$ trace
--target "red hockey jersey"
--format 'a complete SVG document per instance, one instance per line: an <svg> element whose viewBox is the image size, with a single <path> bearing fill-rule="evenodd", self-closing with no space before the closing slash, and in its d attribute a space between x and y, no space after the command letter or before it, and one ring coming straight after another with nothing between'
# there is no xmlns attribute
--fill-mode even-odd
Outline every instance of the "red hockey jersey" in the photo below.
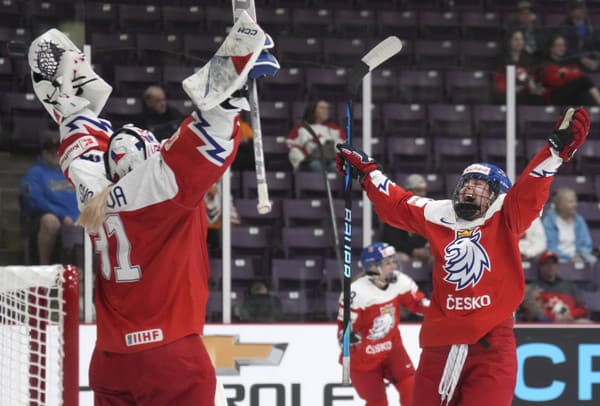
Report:
<svg viewBox="0 0 600 406"><path fill-rule="evenodd" d="M361 342L351 345L352 369L368 371L373 369L387 358L394 347L403 346L398 327L400 319L399 310L400 305L414 313L424 314L428 307L429 301L411 278L405 274L395 271L396 280L383 290L374 285L367 276L360 277L351 284L351 309L352 331L361 337ZM343 329L343 294L340 298L340 310L338 316L338 336L341 336Z"/></svg>
<svg viewBox="0 0 600 406"><path fill-rule="evenodd" d="M208 293L209 265L206 242L207 223L203 197L211 185L217 181L234 159L239 140L238 115L227 112L195 112L185 119L173 136L162 145L160 154L154 155L114 184L108 198L107 216L99 232L91 235L99 266L96 279L97 349L120 353L139 351L162 345L193 333L202 334ZM83 155L69 160L69 168L63 168L76 186L82 186L91 191L98 191L98 185L82 185L87 178L92 184L95 178L76 173L80 166L75 164L82 159L96 159L90 151ZM71 133L80 134L88 131L89 123L98 119L94 117L79 118L69 121ZM62 136L65 141L81 138L76 136Z"/></svg>
<svg viewBox="0 0 600 406"><path fill-rule="evenodd" d="M421 346L434 346L475 343L501 322L509 318L522 301L524 289L524 279L518 244L519 238L540 213L549 196L549 187L555 173L563 160L546 145L532 160L507 194L500 195L490 207L483 218L467 221L456 217L451 199L436 201L415 196L395 184L379 171L374 171L364 183L364 187L380 218L392 226L423 235L429 242L435 262L432 276L433 288L431 299L431 307L425 316L420 335Z"/></svg>

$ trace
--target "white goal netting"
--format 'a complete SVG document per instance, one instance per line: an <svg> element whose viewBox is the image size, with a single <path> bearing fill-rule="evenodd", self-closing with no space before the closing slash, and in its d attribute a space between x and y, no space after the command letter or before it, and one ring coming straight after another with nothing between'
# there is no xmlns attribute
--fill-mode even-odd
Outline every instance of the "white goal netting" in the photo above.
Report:
<svg viewBox="0 0 600 406"><path fill-rule="evenodd" d="M27 405L77 405L77 396L72 400L73 393L78 394L78 383L77 346L79 318L79 304L78 271L72 266L53 265L51 266L16 266L0 267L0 406Z"/></svg>

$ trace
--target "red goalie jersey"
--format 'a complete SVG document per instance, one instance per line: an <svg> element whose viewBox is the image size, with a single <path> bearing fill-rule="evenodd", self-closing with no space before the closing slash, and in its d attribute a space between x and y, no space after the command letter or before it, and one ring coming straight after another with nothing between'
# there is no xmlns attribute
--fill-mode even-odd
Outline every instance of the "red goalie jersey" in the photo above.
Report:
<svg viewBox="0 0 600 406"><path fill-rule="evenodd" d="M380 218L392 226L422 235L429 241L435 263L432 276L433 290L430 309L425 316L421 331L420 342L423 347L456 344L474 344L500 323L509 320L523 298L524 280L518 241L535 217L539 216L548 198L550 183L562 160L545 146L533 159L507 194L500 195L489 208L484 217L469 221L457 218L451 200L436 201L415 196L396 185L379 171L373 171L364 182L364 187Z"/></svg>
<svg viewBox="0 0 600 406"><path fill-rule="evenodd" d="M160 153L152 156L113 185L108 198L107 216L100 230L91 236L99 267L96 279L97 349L120 353L135 352L163 345L193 333L202 334L208 293L209 264L206 243L207 224L203 197L205 193L221 176L234 159L239 140L238 114L216 108L207 112L196 111L184 120L173 136L162 145ZM76 187L81 203L106 185L100 148L93 148L93 140L104 140L110 136L110 127L89 111L64 121L61 130L63 170ZM76 144L87 136L92 147L79 148ZM72 152L78 149L84 154Z"/></svg>
<svg viewBox="0 0 600 406"><path fill-rule="evenodd" d="M400 272L394 271L395 280L384 290L379 288L366 276L360 277L351 284L351 306L352 332L360 337L360 342L351 345L351 359L353 369L365 371L372 370L389 356L393 348L403 348L402 340L398 328L400 320L399 307L403 307L414 313L424 314L428 307L429 301L411 278ZM343 329L342 320L343 297L340 297L340 309L338 317L338 335L340 336Z"/></svg>

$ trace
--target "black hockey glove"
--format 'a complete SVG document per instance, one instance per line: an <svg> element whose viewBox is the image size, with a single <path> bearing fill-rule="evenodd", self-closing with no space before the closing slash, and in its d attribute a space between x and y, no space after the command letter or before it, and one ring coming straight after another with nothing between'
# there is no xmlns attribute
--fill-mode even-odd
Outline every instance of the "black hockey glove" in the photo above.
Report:
<svg viewBox="0 0 600 406"><path fill-rule="evenodd" d="M554 130L548 141L553 148L559 152L559 156L563 159L563 162L568 162L572 157L576 151L584 142L589 132L590 124L589 113L582 107L575 108L570 107L565 110L556 123Z"/></svg>

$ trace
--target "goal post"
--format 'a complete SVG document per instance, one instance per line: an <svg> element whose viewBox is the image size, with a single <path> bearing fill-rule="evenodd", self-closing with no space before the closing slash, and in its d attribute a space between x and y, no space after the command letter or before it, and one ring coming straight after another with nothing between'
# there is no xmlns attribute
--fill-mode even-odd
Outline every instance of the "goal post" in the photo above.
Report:
<svg viewBox="0 0 600 406"><path fill-rule="evenodd" d="M77 405L79 397L79 366L78 362L79 310L79 273L76 267L68 265L49 265L47 266L8 266L0 267L0 405L25 405L29 406L56 405Z"/></svg>

